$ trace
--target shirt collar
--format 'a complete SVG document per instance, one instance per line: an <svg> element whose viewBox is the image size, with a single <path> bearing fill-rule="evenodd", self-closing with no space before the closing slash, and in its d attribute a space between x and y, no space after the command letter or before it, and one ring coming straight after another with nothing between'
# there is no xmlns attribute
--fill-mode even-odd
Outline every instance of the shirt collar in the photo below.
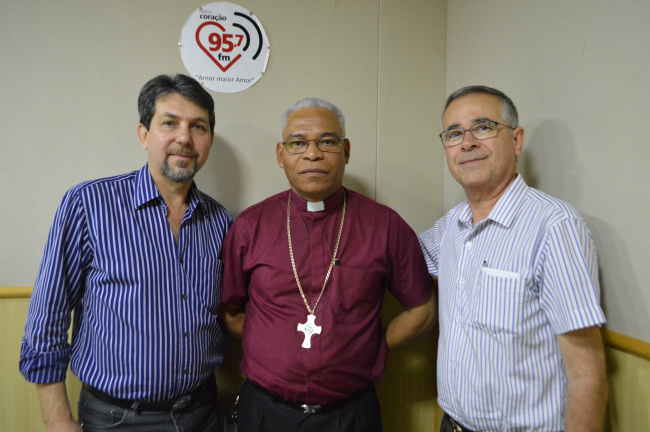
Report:
<svg viewBox="0 0 650 432"><path fill-rule="evenodd" d="M136 209L143 205L153 201L164 202L163 196L162 198L148 168L148 164L145 164L136 174L134 185L134 205ZM188 206L191 213L199 204L203 204L197 187L193 180L189 192L189 202Z"/></svg>
<svg viewBox="0 0 650 432"><path fill-rule="evenodd" d="M340 188L327 198L323 201L324 207L324 212L326 212L337 209L341 206L343 199L343 192L345 188L341 186ZM307 201L302 198L294 191L290 190L291 197L292 207L296 209L300 212L309 212L307 205Z"/></svg>
<svg viewBox="0 0 650 432"><path fill-rule="evenodd" d="M524 197L527 193L528 187L521 175L517 174L515 178L507 188L503 195L499 199L494 207L487 218L507 227L513 226L517 210L520 206Z"/></svg>
<svg viewBox="0 0 650 432"><path fill-rule="evenodd" d="M505 227L509 227L513 225L516 214L516 210L520 207L521 203L529 188L521 176L519 173L511 183L490 212L486 220L491 220ZM462 209L460 209L458 219L459 224L472 227L472 215L471 208L466 200Z"/></svg>

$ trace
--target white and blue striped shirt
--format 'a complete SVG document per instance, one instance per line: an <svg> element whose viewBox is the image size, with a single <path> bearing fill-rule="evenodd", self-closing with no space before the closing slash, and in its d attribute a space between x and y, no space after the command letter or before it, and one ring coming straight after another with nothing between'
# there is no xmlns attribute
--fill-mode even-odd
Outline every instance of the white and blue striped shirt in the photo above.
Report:
<svg viewBox="0 0 650 432"><path fill-rule="evenodd" d="M430 274L439 278L440 333L437 364L438 400L440 407L465 426L473 430L506 432L541 431L562 431L565 427L563 413L566 394L566 377L557 338L558 334L605 323L605 317L599 305L600 294L597 258L591 235L583 219L572 206L527 186L520 175L516 177L485 220L473 227L471 210L466 200L451 210L430 229L419 236Z"/></svg>
<svg viewBox="0 0 650 432"><path fill-rule="evenodd" d="M189 195L189 206L184 217L176 243L167 220L167 208L145 164L141 170L119 176L82 183L66 193L57 212L50 232L30 303L21 353L20 370L27 380L36 383L63 382L70 361L72 371L84 382L117 398L156 401L168 400L192 392L223 362L224 336L216 318L220 306L222 264L219 258L224 237L232 221L227 211L217 202L201 192L192 184ZM67 343L72 310L74 314L72 344Z"/></svg>

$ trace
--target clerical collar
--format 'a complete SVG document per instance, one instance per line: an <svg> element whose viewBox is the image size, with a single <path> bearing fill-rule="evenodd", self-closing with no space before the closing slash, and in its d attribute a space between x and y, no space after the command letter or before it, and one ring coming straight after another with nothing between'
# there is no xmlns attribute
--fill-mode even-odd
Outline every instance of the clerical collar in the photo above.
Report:
<svg viewBox="0 0 650 432"><path fill-rule="evenodd" d="M293 191L289 192L292 194L291 202L291 206L298 211L303 212L322 212L337 211L343 203L343 187L340 188L324 200L317 202L311 202L305 200Z"/></svg>
<svg viewBox="0 0 650 432"><path fill-rule="evenodd" d="M324 201L314 202L307 201L307 211L313 212L322 211L325 209L325 205Z"/></svg>

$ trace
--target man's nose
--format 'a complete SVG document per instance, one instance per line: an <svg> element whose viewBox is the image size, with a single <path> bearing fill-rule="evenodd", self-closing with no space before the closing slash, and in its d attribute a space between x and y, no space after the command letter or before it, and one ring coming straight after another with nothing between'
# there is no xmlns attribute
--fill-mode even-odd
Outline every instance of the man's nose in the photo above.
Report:
<svg viewBox="0 0 650 432"><path fill-rule="evenodd" d="M177 130L176 141L182 144L186 144L190 142L191 140L191 133L189 127L183 126Z"/></svg>
<svg viewBox="0 0 650 432"><path fill-rule="evenodd" d="M480 145L480 141L474 137L470 130L466 130L464 134L463 138L460 144L460 148L467 150L471 149Z"/></svg>
<svg viewBox="0 0 650 432"><path fill-rule="evenodd" d="M316 143L316 141L312 140L308 142L308 146L306 150L303 154L303 157L310 160L315 160L319 159L323 157L323 153L318 147Z"/></svg>

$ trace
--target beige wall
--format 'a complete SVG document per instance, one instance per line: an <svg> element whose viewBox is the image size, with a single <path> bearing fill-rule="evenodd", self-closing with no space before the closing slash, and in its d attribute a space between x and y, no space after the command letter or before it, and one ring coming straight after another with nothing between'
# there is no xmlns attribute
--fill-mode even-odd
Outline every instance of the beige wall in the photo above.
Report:
<svg viewBox="0 0 650 432"><path fill-rule="evenodd" d="M519 168L531 185L573 204L582 213L591 229L599 253L603 297L608 329L650 342L650 265L650 225L647 221L650 204L650 139L645 126L650 115L650 2L646 0L599 1L585 0L497 0L489 1L456 0L448 2L446 92L471 84L484 84L503 89L517 104L527 138ZM444 208L448 209L462 198L463 192L449 175L445 175Z"/></svg>
<svg viewBox="0 0 650 432"><path fill-rule="evenodd" d="M272 2L248 0L237 3L255 13L265 27L272 49L265 76L247 91L233 94L212 93L216 102L216 137L210 160L196 178L200 187L223 203L235 215L254 202L287 188L286 178L275 162L274 149L279 137L279 119L285 108L302 97L317 96L331 100L342 108L347 117L347 132L352 144L352 157L347 169L345 184L395 207L418 232L431 225L441 212L441 152L427 137L438 113L429 103L444 98L445 2L420 0L403 7L397 0L316 1L276 0ZM64 191L80 181L138 169L147 159L136 137L138 91L144 82L158 73L186 72L177 45L182 27L194 8L204 4L166 0L105 1L91 0L37 1L3 0L0 4L0 99L0 125L4 138L3 153L4 169L0 170L0 194L5 204L0 220L0 286L32 285L52 218Z"/></svg>

